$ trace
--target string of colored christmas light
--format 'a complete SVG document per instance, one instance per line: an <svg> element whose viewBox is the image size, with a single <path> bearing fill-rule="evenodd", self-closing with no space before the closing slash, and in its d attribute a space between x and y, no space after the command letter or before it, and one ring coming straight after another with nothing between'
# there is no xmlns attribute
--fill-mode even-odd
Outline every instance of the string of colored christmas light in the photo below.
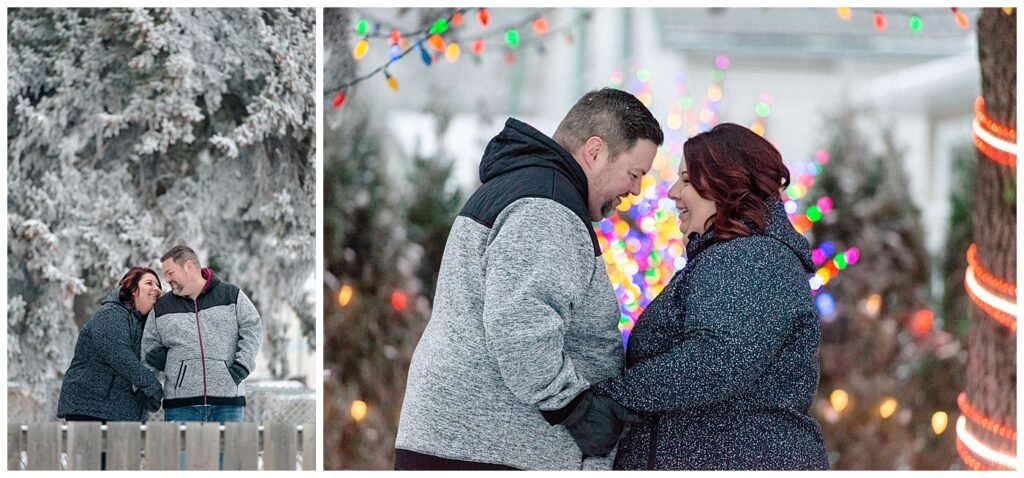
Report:
<svg viewBox="0 0 1024 478"><path fill-rule="evenodd" d="M428 67L435 59L424 46L425 43L448 57L453 63L458 57L457 48L459 36L449 31L448 26L456 16L463 15L471 9L463 8L456 11L446 19L442 18L428 29L414 31L412 36L421 37L404 48L398 47L400 40L405 41L402 34L395 35L395 30L388 36L392 45L388 61L369 72L330 88L325 88L324 96L337 95L333 103L337 109L344 100L344 96L347 89L382 72L391 79L385 69L414 50L418 50ZM533 13L516 22L512 22L502 27L494 28L489 32L479 35L474 35L475 40L471 51L478 56L483 53L484 40L501 35L505 37L509 50L506 54L506 62L512 51L572 30L577 27L573 21L555 29L551 29L546 20L537 13ZM519 38L518 29L533 23L536 36L525 39ZM357 45L354 54L358 60L367 53L369 47L365 36ZM445 49L443 37L446 32L456 46L456 50ZM583 20L589 20L590 15L584 15ZM488 10L481 8L479 12Z"/></svg>
<svg viewBox="0 0 1024 478"><path fill-rule="evenodd" d="M820 221L826 213L832 212L833 204L831 198L826 196L819 199L802 214L798 214L799 203L816 181L816 177L820 174L823 165L828 163L828 153L824 150L818 150L811 161L795 165L791 170L793 177L791 184L783 191L786 197L784 205L788 216L794 227L799 233L803 234L810 230L816 222Z"/></svg>
<svg viewBox="0 0 1024 478"><path fill-rule="evenodd" d="M808 207L806 211L802 214L791 215L790 219L793 223L795 229L802 234L810 230L816 222L820 221L825 215L832 211L832 200L827 196L821 198L814 204Z"/></svg>
<svg viewBox="0 0 1024 478"><path fill-rule="evenodd" d="M938 16L949 17L950 13L942 12L931 13L929 10L893 9L871 9L872 24L876 31L883 32L888 29L890 17L906 17L907 28L913 33L917 34L922 32L924 27L923 19ZM962 29L970 30L970 19L956 7L951 7L950 11L956 25ZM846 7L838 7L835 12L842 21L850 21L853 17L853 9ZM858 11L869 11L865 8Z"/></svg>
<svg viewBox="0 0 1024 478"><path fill-rule="evenodd" d="M822 288L841 271L845 269L850 265L856 264L859 260L859 249L854 247L838 254L824 266L819 268L814 275L809 280L813 292L816 292Z"/></svg>
<svg viewBox="0 0 1024 478"><path fill-rule="evenodd" d="M961 392L958 397L957 402L962 413L972 422L977 424L987 431L994 434L1011 441L1016 441L1017 435L1015 429L1010 426L1001 423L986 416L976 409L969 403L966 392Z"/></svg>
<svg viewBox="0 0 1024 478"><path fill-rule="evenodd" d="M336 97L333 103L336 109L344 100L345 90L350 87L378 74L395 62L404 57L416 47L421 45L422 39L411 45L406 48L397 55L391 55L388 61L377 68L368 73L343 83L341 85L331 88L324 89L324 95L328 96L335 93L341 94L340 99ZM453 13L452 16L458 13L464 13L465 9L460 9ZM451 21L451 15L447 21ZM366 42L364 38L361 42Z"/></svg>
<svg viewBox="0 0 1024 478"><path fill-rule="evenodd" d="M368 11L362 10L355 10L356 13L363 17L374 19L375 27L371 33L364 18L357 22L356 33L365 38L389 38L394 42L401 37L414 36L419 36L428 33L433 33L439 26L439 22L444 19L440 19L429 27L411 31L403 32L398 28L392 25L385 28L381 28L386 22L380 20L374 17L374 15ZM443 23L458 27L464 23L464 17L472 8L461 8L454 11L454 13ZM476 8L478 21L482 27L488 27L490 19L490 11L486 8ZM386 35L383 30L390 30Z"/></svg>
<svg viewBox="0 0 1024 478"><path fill-rule="evenodd" d="M1016 134L1015 129L1002 125L994 121L985 113L983 97L978 97L975 104L976 117L972 125L972 139L977 148L987 157L995 162L1012 168L1016 168Z"/></svg>
<svg viewBox="0 0 1024 478"><path fill-rule="evenodd" d="M957 419L956 429L957 439L962 442L973 455L1000 466L1014 470L1018 468L1016 457L998 451L991 448L972 435L966 428L966 417L962 415Z"/></svg>
<svg viewBox="0 0 1024 478"><path fill-rule="evenodd" d="M986 287L998 293L1012 298L1016 296L1016 288L1015 284L999 279L983 268L978 260L977 247L977 243L972 243L967 250L967 263L972 267L979 282Z"/></svg>

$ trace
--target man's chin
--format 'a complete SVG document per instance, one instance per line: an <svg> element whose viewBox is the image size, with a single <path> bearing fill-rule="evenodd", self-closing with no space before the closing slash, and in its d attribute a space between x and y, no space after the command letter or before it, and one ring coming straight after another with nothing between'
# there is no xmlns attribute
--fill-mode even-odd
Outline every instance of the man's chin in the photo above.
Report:
<svg viewBox="0 0 1024 478"><path fill-rule="evenodd" d="M602 205L600 213L601 213L601 219L605 219L609 218L615 214L617 206L614 202L609 202Z"/></svg>

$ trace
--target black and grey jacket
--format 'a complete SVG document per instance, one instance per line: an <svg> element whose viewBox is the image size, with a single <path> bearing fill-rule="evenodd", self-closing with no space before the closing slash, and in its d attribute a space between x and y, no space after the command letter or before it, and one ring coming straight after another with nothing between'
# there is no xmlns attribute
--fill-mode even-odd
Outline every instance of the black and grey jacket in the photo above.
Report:
<svg viewBox="0 0 1024 478"><path fill-rule="evenodd" d="M136 399L134 393L136 387L151 397L159 394L160 384L155 375L143 365L140 359L140 343L143 332L143 317L135 310L120 302L118 288L114 288L100 303L101 307L82 328L77 339L73 359L64 376L58 405L57 418L63 418L68 415L85 415L109 421L146 421L148 413Z"/></svg>
<svg viewBox="0 0 1024 478"><path fill-rule="evenodd" d="M623 355L617 303L587 210L587 182L584 172L568 152L541 132L515 119L508 119L504 130L489 142L480 166L481 186L468 201L452 226L441 264L432 316L413 354L395 448L448 459L508 466L523 469L611 468L610 457L583 460L579 448L563 426L553 426L572 410L572 400L593 383L619 374L622 368Z"/></svg>
<svg viewBox="0 0 1024 478"><path fill-rule="evenodd" d="M146 325L142 343L142 352L148 366L164 372L164 409L196 405L245 405L245 394L243 382L236 383L228 370L234 364L239 364L246 375L254 369L263 338L261 319L253 303L238 287L215 278L210 269L202 269L203 277L208 280L197 301L168 292L157 301Z"/></svg>
<svg viewBox="0 0 1024 478"><path fill-rule="evenodd" d="M818 382L819 319L807 279L814 270L807 241L793 229L779 200L771 203L767 230L726 241L717 241L711 231L687 243L688 263L642 314L630 336L624 375L595 386L595 390L646 416L647 421L633 426L620 444L615 469L727 469L731 470L772 469L829 469L819 424L808 413Z"/></svg>

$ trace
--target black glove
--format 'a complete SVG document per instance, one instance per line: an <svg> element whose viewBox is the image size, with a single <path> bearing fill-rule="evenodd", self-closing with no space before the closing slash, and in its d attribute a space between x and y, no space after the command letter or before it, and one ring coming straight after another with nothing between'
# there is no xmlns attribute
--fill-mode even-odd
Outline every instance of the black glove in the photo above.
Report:
<svg viewBox="0 0 1024 478"><path fill-rule="evenodd" d="M158 370L165 370L168 348L160 346L151 350L147 353L145 358L147 363Z"/></svg>
<svg viewBox="0 0 1024 478"><path fill-rule="evenodd" d="M158 387L152 396L148 395L142 390L136 390L134 395L137 402L138 402L147 410L154 413L160 409L163 395L163 389Z"/></svg>
<svg viewBox="0 0 1024 478"><path fill-rule="evenodd" d="M230 366L228 367L228 371L231 376L232 380L238 385L248 376L250 372L241 364L239 362L235 362Z"/></svg>
<svg viewBox="0 0 1024 478"><path fill-rule="evenodd" d="M625 423L634 423L640 421L640 417L627 409L608 396L596 395L591 390L585 390L577 406L566 418L561 424L565 426L584 456L603 456L610 452L614 447L622 433Z"/></svg>

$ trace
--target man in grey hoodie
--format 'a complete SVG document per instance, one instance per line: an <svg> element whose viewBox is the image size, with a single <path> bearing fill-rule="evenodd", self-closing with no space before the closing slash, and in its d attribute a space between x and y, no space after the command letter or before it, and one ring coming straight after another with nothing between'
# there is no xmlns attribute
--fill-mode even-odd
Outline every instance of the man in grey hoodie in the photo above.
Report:
<svg viewBox="0 0 1024 478"><path fill-rule="evenodd" d="M253 371L262 342L262 327L259 313L246 294L237 287L216 278L211 269L201 267L196 253L186 246L175 246L161 258L165 278L172 290L157 301L146 324L142 342L142 353L148 366L165 373L163 409L166 421L241 421L244 413L245 399L244 379Z"/></svg>
<svg viewBox="0 0 1024 478"><path fill-rule="evenodd" d="M480 166L481 187L472 195L452 226L440 269L432 315L412 358L396 444L395 469L611 469L610 455L630 413L613 401L589 392L590 385L620 374L623 366L622 340L617 325L620 314L592 223L612 215L625 196L640 194L640 181L650 168L664 134L648 109L630 93L607 88L585 94L563 119L552 138L511 117L486 148Z"/></svg>

